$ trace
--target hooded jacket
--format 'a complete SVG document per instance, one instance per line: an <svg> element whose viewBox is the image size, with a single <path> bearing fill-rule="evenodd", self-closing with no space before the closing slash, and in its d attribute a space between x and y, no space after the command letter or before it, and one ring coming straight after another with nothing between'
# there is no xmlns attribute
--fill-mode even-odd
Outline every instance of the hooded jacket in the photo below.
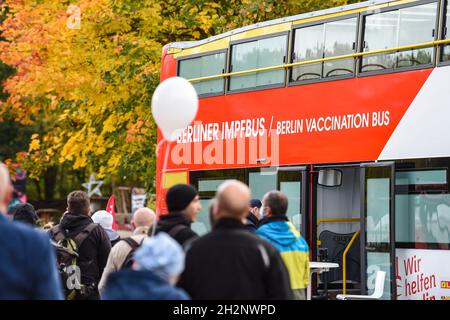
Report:
<svg viewBox="0 0 450 320"><path fill-rule="evenodd" d="M182 212L170 212L169 214L160 216L155 232L156 234L162 231L167 233L173 238L182 246L188 241L198 238L198 234L194 232L191 228L191 222L185 216ZM176 230L172 230L175 226L181 226Z"/></svg>
<svg viewBox="0 0 450 320"><path fill-rule="evenodd" d="M303 289L308 286L310 266L309 265L309 250L308 245L304 239L289 220L286 216L272 216L262 219L256 232L257 235L273 244L280 253L283 260L289 272L290 281L291 285L291 289Z"/></svg>
<svg viewBox="0 0 450 320"><path fill-rule="evenodd" d="M76 264L80 267L81 275L81 283L85 285L92 285L96 288L101 278L102 273L107 261L109 253L111 249L111 243L107 234L99 224L85 240L78 249L79 257ZM59 225L61 229L67 231L66 236L73 239L76 235L86 228L86 226L93 223L92 219L88 215L80 214L66 213L63 217ZM95 299L100 297L99 296L97 291L91 298ZM50 235L53 239L54 234L51 228Z"/></svg>
<svg viewBox="0 0 450 320"><path fill-rule="evenodd" d="M172 285L150 271L146 270L141 270L137 271L132 269L125 269L112 273L108 278L107 285L104 294L102 294L102 299L107 300L189 300L189 297L185 291Z"/></svg>

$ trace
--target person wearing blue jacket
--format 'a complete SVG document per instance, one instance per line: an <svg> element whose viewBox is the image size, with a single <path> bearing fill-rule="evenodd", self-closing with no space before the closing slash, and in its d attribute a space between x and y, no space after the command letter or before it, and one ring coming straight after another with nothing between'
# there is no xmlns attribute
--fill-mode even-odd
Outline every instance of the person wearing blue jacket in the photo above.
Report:
<svg viewBox="0 0 450 320"><path fill-rule="evenodd" d="M288 200L285 194L279 191L270 191L263 197L261 210L264 217L259 223L256 234L271 243L279 252L289 272L290 282L295 300L305 300L306 296L305 290L308 285L310 268L309 265L309 251L308 244L296 229L287 216Z"/></svg>
<svg viewBox="0 0 450 320"><path fill-rule="evenodd" d="M8 171L5 165L0 162L0 300L63 300L62 288L60 282L60 278L57 270L55 254L47 234L40 232L21 222L10 222L5 213L12 194L12 188Z"/></svg>
<svg viewBox="0 0 450 320"><path fill-rule="evenodd" d="M144 241L140 248L136 250L134 257L134 263L132 268L124 269L113 273L109 275L102 297L105 300L189 300L190 298L184 290L173 286L177 281L179 276L184 269L184 253L181 246L165 232L160 232L156 236L148 238Z"/></svg>

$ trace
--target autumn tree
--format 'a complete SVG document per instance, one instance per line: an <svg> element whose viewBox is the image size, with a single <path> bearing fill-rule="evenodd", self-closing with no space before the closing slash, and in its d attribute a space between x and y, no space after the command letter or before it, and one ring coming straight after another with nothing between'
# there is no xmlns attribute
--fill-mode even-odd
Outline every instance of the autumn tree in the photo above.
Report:
<svg viewBox="0 0 450 320"><path fill-rule="evenodd" d="M79 1L77 4L83 14L81 29L67 29L67 2L48 1L7 1L12 15L3 24L3 34L8 41L1 44L0 55L2 60L16 69L16 74L3 83L10 96L2 108L2 114L8 113L23 124L40 123L46 133L33 135L29 147L29 154L25 163L32 177L39 177L49 165L70 163L73 169L86 168L101 175L125 172L137 172L148 177L154 170L154 158L155 128L150 116L150 103L151 93L157 83L161 45L155 41L153 34L160 28L159 8L151 2L107 1Z"/></svg>
<svg viewBox="0 0 450 320"><path fill-rule="evenodd" d="M108 177L116 181L132 180L152 187L155 171L156 127L151 116L150 104L152 93L159 81L159 72L162 46L169 42L201 39L252 23L349 3L356 1L336 0L275 1L271 0L219 0L215 1L179 0L152 1L148 0L86 0L72 1L50 0L5 0L2 5L3 14L8 7L9 13L0 30L5 40L0 40L0 60L16 70L3 82L6 100L0 103L0 118L10 117L22 125L37 128L31 137L26 155L20 158L32 178L39 179L51 167L62 167L65 172L95 172L100 177ZM77 7L81 13L81 24L77 26Z"/></svg>

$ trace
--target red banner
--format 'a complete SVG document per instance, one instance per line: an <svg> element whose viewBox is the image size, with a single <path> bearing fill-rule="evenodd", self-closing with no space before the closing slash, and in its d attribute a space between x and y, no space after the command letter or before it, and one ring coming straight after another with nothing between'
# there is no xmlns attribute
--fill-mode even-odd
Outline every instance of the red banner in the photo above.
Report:
<svg viewBox="0 0 450 320"><path fill-rule="evenodd" d="M106 211L113 215L113 223L112 228L113 230L117 230L118 228L116 221L115 208L115 196L113 195L112 194L108 201L106 208Z"/></svg>

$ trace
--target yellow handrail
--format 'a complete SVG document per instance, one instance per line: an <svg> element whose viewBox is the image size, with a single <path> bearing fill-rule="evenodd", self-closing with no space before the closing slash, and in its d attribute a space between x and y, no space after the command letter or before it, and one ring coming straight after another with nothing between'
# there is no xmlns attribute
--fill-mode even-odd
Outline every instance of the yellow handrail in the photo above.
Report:
<svg viewBox="0 0 450 320"><path fill-rule="evenodd" d="M345 59L352 58L356 58L364 56L405 50L426 47L437 46L450 43L450 39L439 40L416 44L383 49L364 52L361 52L343 55L311 60L291 63L261 68L227 73L202 77L188 79L188 81L193 82L203 81L216 79L228 77L248 74L258 72L270 71L279 69L288 68L305 65L324 62L329 61Z"/></svg>
<svg viewBox="0 0 450 320"><path fill-rule="evenodd" d="M358 218L322 218L317 220L317 226L322 223L325 222L356 222L361 220Z"/></svg>
<svg viewBox="0 0 450 320"><path fill-rule="evenodd" d="M356 238L360 233L360 230L358 230L353 236L350 241L345 250L342 257L343 265L343 270L342 268L343 275L342 279L343 283L343 293L345 296L346 292L346 257L349 250Z"/></svg>

